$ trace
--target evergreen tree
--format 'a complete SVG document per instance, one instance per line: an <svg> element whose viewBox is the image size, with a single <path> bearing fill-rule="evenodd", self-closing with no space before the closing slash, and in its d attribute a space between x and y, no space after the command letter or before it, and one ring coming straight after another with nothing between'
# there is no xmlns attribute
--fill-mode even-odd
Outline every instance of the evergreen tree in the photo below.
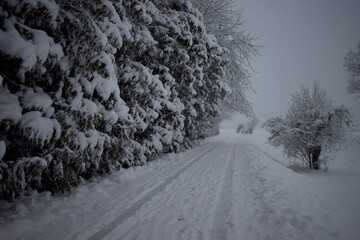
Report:
<svg viewBox="0 0 360 240"><path fill-rule="evenodd" d="M144 164L162 152L180 151L182 147L188 147L194 139L207 136L219 112L218 103L225 95L227 86L220 81L224 71L223 51L213 36L207 34L199 13L188 1L110 0L76 0L72 1L52 0L38 0L24 1L2 0L0 6L0 198L10 199L32 190L59 192L68 191L92 176L110 173L115 169Z"/></svg>

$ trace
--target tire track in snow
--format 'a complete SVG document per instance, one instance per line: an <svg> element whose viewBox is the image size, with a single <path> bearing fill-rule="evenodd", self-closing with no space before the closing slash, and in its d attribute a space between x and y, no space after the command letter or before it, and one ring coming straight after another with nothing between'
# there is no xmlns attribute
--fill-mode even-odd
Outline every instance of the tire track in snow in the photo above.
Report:
<svg viewBox="0 0 360 240"><path fill-rule="evenodd" d="M262 229L267 229L268 225L268 216L274 208L271 201L269 202L267 196L268 194L272 195L271 192L274 182L267 182L271 179L267 179L264 175L266 172L260 161L260 156L261 154L253 144L246 141L246 140L241 142L241 148L239 154L241 154L241 159L234 164L236 171L233 181L239 184L234 187L234 192L233 197L237 201L231 210L233 217L233 221L237 223L237 227L235 228L233 233L235 237L232 239L267 239L267 236L263 235ZM270 236L269 239L273 239Z"/></svg>
<svg viewBox="0 0 360 240"><path fill-rule="evenodd" d="M227 239L227 233L228 229L232 227L232 223L229 218L229 211L230 211L233 198L233 182L234 166L234 162L236 158L236 153L237 153L236 149L238 144L238 138L237 138L229 153L227 157L227 164L226 169L222 183L218 201L214 217L212 239L215 240L223 239Z"/></svg>
<svg viewBox="0 0 360 240"><path fill-rule="evenodd" d="M226 170L228 155L232 148L236 139L234 136L227 136L216 142L221 142L221 147L204 156L170 184L166 186L166 189L144 204L134 215L127 219L103 239L121 239L128 240L139 239L157 240L161 239L168 240L188 240L211 239L214 216L221 189L222 183Z"/></svg>
<svg viewBox="0 0 360 240"><path fill-rule="evenodd" d="M253 145L253 148L260 152L275 162L283 166L292 170L291 168L279 160L274 157L266 151L265 151L261 149L257 146Z"/></svg>
<svg viewBox="0 0 360 240"><path fill-rule="evenodd" d="M278 159L274 157L268 152L264 150L263 150L257 146L255 145L253 145L254 150L255 149L273 161L278 164L283 166L284 167L289 169L296 173L298 172L293 168L290 166L284 163Z"/></svg>
<svg viewBox="0 0 360 240"><path fill-rule="evenodd" d="M208 149L194 158L191 162L186 165L172 175L168 177L159 185L151 190L143 197L141 199L134 203L114 219L93 235L87 239L94 240L103 239L107 235L114 229L121 224L128 218L135 214L135 212L143 206L146 202L150 200L156 195L160 193L165 190L166 186L172 183L176 179L185 171L189 168L196 162L204 156L218 148L221 144L217 144L216 146Z"/></svg>
<svg viewBox="0 0 360 240"><path fill-rule="evenodd" d="M238 223L235 234L238 239L314 239L309 233L315 230L306 230L312 228L311 223L312 220L297 210L290 207L287 203L291 198L288 187L281 185L284 181L273 169L279 169L287 167L271 158L267 159L261 157L267 154L252 143L244 143L241 154L243 155L241 161L234 163L240 174L233 178L239 184L235 190L234 198L238 200L239 205L232 210L234 217L234 221ZM290 206L294 206L293 202ZM266 162L268 160L272 161Z"/></svg>

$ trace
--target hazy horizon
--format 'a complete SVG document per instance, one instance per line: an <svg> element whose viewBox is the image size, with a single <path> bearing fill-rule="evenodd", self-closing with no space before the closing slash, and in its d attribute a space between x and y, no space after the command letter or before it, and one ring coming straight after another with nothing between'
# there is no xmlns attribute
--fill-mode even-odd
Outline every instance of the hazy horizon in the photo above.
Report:
<svg viewBox="0 0 360 240"><path fill-rule="evenodd" d="M238 0L238 7L243 9L244 16L247 21L247 27L252 34L261 38L255 43L265 46L260 51L261 56L254 58L252 66L256 72L252 75L251 80L254 90L258 93L249 92L249 99L254 105L254 109L261 123L271 117L278 116L286 112L288 103L291 99L291 94L299 89L301 85L310 85L316 80L327 92L329 97L333 99L335 105L343 104L352 110L355 124L360 125L360 99L347 93L348 79L349 75L343 66L346 53L351 49L355 49L360 40L360 1L351 0L341 1L318 0L312 1L280 0Z"/></svg>

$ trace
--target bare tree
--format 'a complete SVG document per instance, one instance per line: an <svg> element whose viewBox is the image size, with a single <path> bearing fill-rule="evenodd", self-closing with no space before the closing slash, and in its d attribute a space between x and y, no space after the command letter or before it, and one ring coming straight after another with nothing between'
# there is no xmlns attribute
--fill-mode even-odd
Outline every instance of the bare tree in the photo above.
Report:
<svg viewBox="0 0 360 240"><path fill-rule="evenodd" d="M250 63L253 57L258 55L258 50L261 48L253 43L257 38L251 35L246 27L246 22L243 17L242 10L234 7L236 1L232 0L192 0L193 5L203 14L204 22L208 32L216 36L219 45L227 49L226 56L228 60L228 64L225 68L225 74L224 81L231 87L231 93L224 101L224 107L228 110L236 111L244 114L248 116L254 116L251 104L247 99L245 92L252 88L249 79L250 75L249 70L251 67Z"/></svg>
<svg viewBox="0 0 360 240"><path fill-rule="evenodd" d="M331 152L340 142L346 133L346 129L352 126L351 114L348 109L343 106L335 108L331 100L326 97L326 92L320 89L320 87L315 83L312 90L306 87L302 87L300 91L292 95L292 101L284 118L280 117L272 118L266 121L263 126L271 134L267 141L272 145L277 146L283 146L284 155L297 158L305 162L310 168L319 169L319 157L322 152Z"/></svg>
<svg viewBox="0 0 360 240"><path fill-rule="evenodd" d="M357 47L357 51L354 52L351 50L348 52L345 58L345 62L344 66L345 66L350 75L348 87L348 91L353 94L356 94L359 98L360 96L360 42Z"/></svg>

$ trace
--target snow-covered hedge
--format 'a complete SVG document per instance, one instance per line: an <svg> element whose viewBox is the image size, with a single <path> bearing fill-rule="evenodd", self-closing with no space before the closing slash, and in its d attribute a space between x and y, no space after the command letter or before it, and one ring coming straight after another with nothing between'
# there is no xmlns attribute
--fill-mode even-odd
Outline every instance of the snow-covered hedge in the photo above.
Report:
<svg viewBox="0 0 360 240"><path fill-rule="evenodd" d="M1 0L0 5L0 198L10 199L32 190L59 192L67 191L94 175L109 173L113 170L143 164L161 152L178 151L187 146L194 140L206 136L214 126L215 120L219 113L218 102L226 95L228 86L220 81L225 63L223 59L223 49L218 45L214 36L207 34L200 13L186 0L67 0Z"/></svg>

